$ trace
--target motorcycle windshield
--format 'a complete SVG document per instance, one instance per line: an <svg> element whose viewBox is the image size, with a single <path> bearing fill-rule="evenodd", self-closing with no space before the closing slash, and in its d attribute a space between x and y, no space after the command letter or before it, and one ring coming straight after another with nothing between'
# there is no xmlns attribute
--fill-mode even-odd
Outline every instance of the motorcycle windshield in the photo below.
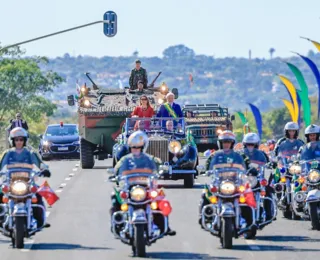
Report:
<svg viewBox="0 0 320 260"><path fill-rule="evenodd" d="M288 166L291 162L292 164L292 161L291 156L286 156L282 154L280 154L280 157L278 161L278 167L281 168L288 168Z"/></svg>
<svg viewBox="0 0 320 260"><path fill-rule="evenodd" d="M216 170L215 179L218 179L220 183L221 182L227 180L235 182L239 179L242 174L242 173L238 168L234 168L230 167L231 168L224 168Z"/></svg>
<svg viewBox="0 0 320 260"><path fill-rule="evenodd" d="M9 179L13 181L18 179L28 181L32 178L33 174L33 172L29 169L25 169L21 168L13 169L14 168L10 169L8 175Z"/></svg>
<svg viewBox="0 0 320 260"><path fill-rule="evenodd" d="M316 169L319 170L320 168L320 159L311 159L313 160L308 160L301 162L301 165L302 171L305 175L306 174L312 169Z"/></svg>
<svg viewBox="0 0 320 260"><path fill-rule="evenodd" d="M122 174L121 177L119 185L122 186L130 186L134 185L149 186L154 186L155 184L155 174L153 174L142 172L132 172L129 174Z"/></svg>

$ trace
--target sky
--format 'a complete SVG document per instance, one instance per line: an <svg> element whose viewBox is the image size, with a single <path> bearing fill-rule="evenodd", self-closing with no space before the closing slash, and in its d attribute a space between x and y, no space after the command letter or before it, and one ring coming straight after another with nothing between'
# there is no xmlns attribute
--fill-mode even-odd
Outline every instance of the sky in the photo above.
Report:
<svg viewBox="0 0 320 260"><path fill-rule="evenodd" d="M23 45L28 55L43 55L51 58L69 53L71 55L87 55L99 57L106 56L130 56L136 49L140 56L162 56L163 50L170 46L183 44L194 50L197 55L203 54L218 57L248 57L249 48L252 52L252 57L265 58L269 57L269 48L276 48L275 56L286 57L293 55L289 51L295 51L305 55L310 49L316 51L315 47L309 42L299 38L303 36L320 42L320 0L191 0L163 0L159 1L149 0L55 0L48 1L40 0L0 0L0 39L1 45L8 45L102 19L105 12L111 10L117 13L118 19L118 34L110 39L103 34L103 25L99 24Z"/></svg>

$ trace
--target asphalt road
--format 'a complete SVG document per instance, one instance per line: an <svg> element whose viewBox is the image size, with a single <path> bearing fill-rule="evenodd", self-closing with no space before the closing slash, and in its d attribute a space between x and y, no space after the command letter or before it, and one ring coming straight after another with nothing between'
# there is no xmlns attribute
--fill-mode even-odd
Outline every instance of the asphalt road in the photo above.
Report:
<svg viewBox="0 0 320 260"><path fill-rule="evenodd" d="M107 165L111 165L111 160L97 162L95 168L91 170L80 170L78 161L57 161L49 163L53 175L48 181L51 187L56 191L60 199L53 207L47 209L48 220L52 226L37 234L31 239L26 241L25 249L12 249L8 238L0 236L0 256L2 260L16 259L23 260L54 260L59 259L70 260L131 259L131 248L114 239L110 231L110 218L108 212L110 205L110 194L112 190L113 184L105 181L109 176L106 172ZM147 257L153 259L269 259L291 259L318 259L320 250L320 232L310 230L310 222L284 220L279 212L277 221L258 232L256 240L247 241L242 238L234 240L234 248L230 250L220 248L219 239L202 230L197 222L198 212L198 204L202 189L202 184L209 180L203 177L198 179L196 187L192 189L183 189L180 182L172 182L164 181L167 197L172 203L173 209L170 220L171 227L177 231L177 235L173 237L166 236L147 249Z"/></svg>

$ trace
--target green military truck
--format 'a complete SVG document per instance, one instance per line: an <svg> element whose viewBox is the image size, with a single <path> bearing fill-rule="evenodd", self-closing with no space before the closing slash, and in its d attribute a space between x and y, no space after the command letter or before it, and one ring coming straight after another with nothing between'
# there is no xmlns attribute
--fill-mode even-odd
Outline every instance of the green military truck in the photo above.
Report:
<svg viewBox="0 0 320 260"><path fill-rule="evenodd" d="M155 111L165 100L165 95L169 92L169 88L164 84L158 87L149 87L141 92L136 90L130 90L128 86L123 89L115 88L107 88L103 89L97 86L87 72L86 75L93 85L91 89L85 85L82 86L80 96L78 99L73 95L68 96L68 106L78 105L78 118L80 141L80 161L82 169L90 169L94 167L95 159L102 160L112 157L113 146L116 142L116 138L121 134L123 125L134 109L139 104L140 96L146 94ZM178 89L171 90L178 97Z"/></svg>
<svg viewBox="0 0 320 260"><path fill-rule="evenodd" d="M218 135L224 130L231 130L233 129L231 120L232 122L235 118L234 115L230 116L229 112L227 107L222 107L217 104L197 104L193 105L184 105L182 110L184 114L187 127L187 131L192 135L197 146L199 152L203 152L209 149L218 149L217 143Z"/></svg>

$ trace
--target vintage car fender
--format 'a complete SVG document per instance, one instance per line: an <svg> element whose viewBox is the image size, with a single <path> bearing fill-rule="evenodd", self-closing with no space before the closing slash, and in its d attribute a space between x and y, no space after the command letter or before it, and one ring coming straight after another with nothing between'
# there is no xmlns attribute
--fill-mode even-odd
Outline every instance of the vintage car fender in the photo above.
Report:
<svg viewBox="0 0 320 260"><path fill-rule="evenodd" d="M122 145L124 144L120 145L118 144L114 151L115 156L113 157L115 157L117 162L124 156L128 154L129 154L129 149L128 145Z"/></svg>
<svg viewBox="0 0 320 260"><path fill-rule="evenodd" d="M177 156L178 156L178 160L172 165L174 169L175 168L192 169L195 169L197 163L198 155L197 148L189 144L186 144L181 150Z"/></svg>
<svg viewBox="0 0 320 260"><path fill-rule="evenodd" d="M316 189L309 191L307 195L306 202L320 201L320 190Z"/></svg>

